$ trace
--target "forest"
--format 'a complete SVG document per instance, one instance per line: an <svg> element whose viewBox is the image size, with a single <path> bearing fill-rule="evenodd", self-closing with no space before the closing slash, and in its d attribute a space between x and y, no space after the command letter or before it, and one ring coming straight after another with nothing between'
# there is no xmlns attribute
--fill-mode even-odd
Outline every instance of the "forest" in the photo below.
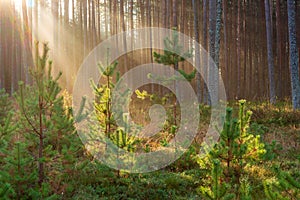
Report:
<svg viewBox="0 0 300 200"><path fill-rule="evenodd" d="M180 199L249 200L274 199L300 200L300 69L299 65L300 37L300 0L120 0L0 0L0 199Z"/></svg>

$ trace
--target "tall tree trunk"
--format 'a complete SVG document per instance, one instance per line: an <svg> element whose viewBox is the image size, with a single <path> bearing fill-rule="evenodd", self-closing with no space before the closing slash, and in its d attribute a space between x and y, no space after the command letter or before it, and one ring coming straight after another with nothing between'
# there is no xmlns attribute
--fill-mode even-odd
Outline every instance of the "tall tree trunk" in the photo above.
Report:
<svg viewBox="0 0 300 200"><path fill-rule="evenodd" d="M124 16L124 9L127 9L124 6L124 0L120 0L120 12L121 18L122 32L123 30L122 36L124 52L128 53L127 52L127 47L126 34L125 30L126 32L126 26ZM126 53L124 56L124 66L125 74L128 70L128 58Z"/></svg>
<svg viewBox="0 0 300 200"><path fill-rule="evenodd" d="M170 12L171 14L170 7L170 3L171 5L170 0L166 0L166 28L170 28L171 24L170 26Z"/></svg>
<svg viewBox="0 0 300 200"><path fill-rule="evenodd" d="M247 35L247 29L246 18L248 13L247 12L247 5L245 0L241 1L243 2L243 45L244 57L243 62L244 60L243 67L243 90L242 88L243 94L242 92L243 98L245 98L247 97L247 78L247 58L248 54Z"/></svg>
<svg viewBox="0 0 300 200"><path fill-rule="evenodd" d="M268 64L269 82L269 89L270 99L270 103L273 104L276 102L275 86L274 75L274 65L273 52L272 41L271 16L270 9L269 0L265 0L265 10L266 24L267 42L268 60Z"/></svg>
<svg viewBox="0 0 300 200"><path fill-rule="evenodd" d="M215 59L215 46L216 28L216 1L209 1L209 53L213 60Z"/></svg>
<svg viewBox="0 0 300 200"><path fill-rule="evenodd" d="M76 55L78 46L77 45L78 43L76 41L76 27L75 10L75 0L72 0L72 48L71 46L72 52L72 68L71 73L72 71L72 75L73 77L73 73L76 71L75 68L77 63L76 62L76 57L77 57Z"/></svg>
<svg viewBox="0 0 300 200"><path fill-rule="evenodd" d="M52 51L54 52L58 52L58 30L59 32L58 27L58 16L59 16L58 12L58 8L59 4L58 5L58 0L52 0L51 2L53 21L53 40L54 46ZM54 59L54 63L57 63L57 58L54 54L53 59Z"/></svg>
<svg viewBox="0 0 300 200"><path fill-rule="evenodd" d="M34 29L33 27L34 31L34 38L37 42L39 40L38 36L39 30L38 32L39 22L39 5L38 0L34 0Z"/></svg>
<svg viewBox="0 0 300 200"><path fill-rule="evenodd" d="M3 31L5 26L5 21L4 16L5 18L4 12L4 8L7 2L3 1L0 1L0 64L0 89L4 88L4 72L3 74L4 68L4 58L5 60L4 53L5 53L4 48L4 36L5 32Z"/></svg>
<svg viewBox="0 0 300 200"><path fill-rule="evenodd" d="M216 5L217 7L216 1L209 1L209 54L211 58L215 61L216 49L215 50L216 38ZM213 65L209 64L209 84L210 92L209 90L210 104L212 105L216 105L217 103L217 98L216 93L217 95L217 89L218 85L216 82L216 73L218 73L215 69Z"/></svg>
<svg viewBox="0 0 300 200"><path fill-rule="evenodd" d="M240 67L241 57L240 53L241 51L241 45L240 28L240 19L241 11L240 13L241 8L240 4L241 4L240 0L237 1L238 6L237 17L237 30L236 28L237 36L236 41L237 45L236 52L237 70L237 84L236 82L237 90L237 96L235 96L239 99L240 98L240 94L241 78L241 65Z"/></svg>
<svg viewBox="0 0 300 200"><path fill-rule="evenodd" d="M25 82L29 83L30 82L29 77L29 66L32 66L33 62L32 53L32 47L31 43L32 39L31 29L30 29L28 17L27 10L26 0L22 0L22 8L23 22L24 40L24 47L25 51L24 52L24 56L25 60L24 60L25 78Z"/></svg>
<svg viewBox="0 0 300 200"><path fill-rule="evenodd" d="M178 27L177 20L177 13L178 15L177 10L177 0L173 0L172 2L173 12L173 18L172 16L173 20L173 27L177 29L178 28L177 25Z"/></svg>
<svg viewBox="0 0 300 200"><path fill-rule="evenodd" d="M282 91L284 87L282 87L283 80L282 57L282 47L281 42L282 44L281 37L281 20L280 0L276 0L276 33L277 49L277 57L278 75L278 82L279 84L277 85L278 89L278 95L281 99L283 96L283 95Z"/></svg>
<svg viewBox="0 0 300 200"><path fill-rule="evenodd" d="M216 100L220 99L219 98L219 74L220 64L219 60L220 54L220 43L221 35L222 17L222 0L217 0L216 21L216 25L215 42L215 62L217 69L214 74L214 81L216 85L215 91L217 96L216 95Z"/></svg>
<svg viewBox="0 0 300 200"><path fill-rule="evenodd" d="M173 17L172 15L173 22L172 26L173 26L172 28L176 30L177 31L178 31L177 28L178 28L177 21L177 0L173 0L172 3L172 9L173 7L172 11ZM174 116L174 124L176 127L177 123L177 95L179 95L178 86L178 84L176 80L175 81L175 91L174 104L174 108L173 112ZM175 63L174 66L175 71L178 71L178 63Z"/></svg>
<svg viewBox="0 0 300 200"><path fill-rule="evenodd" d="M150 0L147 0L147 25L148 27L152 27L152 23L151 2ZM151 66L153 70L153 58L152 54L153 56L152 41L152 31L150 30L149 34L150 52L150 56L149 54L150 61L147 62L151 63ZM155 85L151 84L151 91L153 94L154 90L154 86ZM158 19L157 21L159 21Z"/></svg>
<svg viewBox="0 0 300 200"><path fill-rule="evenodd" d="M79 5L79 14L78 18L79 22L79 39L80 43L79 50L79 54L77 55L84 55L85 51L84 52L84 47L83 40L84 36L83 23L83 1L80 1L76 3L80 4ZM80 60L81 59L77 59L78 63Z"/></svg>
<svg viewBox="0 0 300 200"><path fill-rule="evenodd" d="M203 45L205 50L208 50L208 46L207 27L207 6L208 0L203 0L203 34ZM207 81L208 79L208 70L207 63L202 63L205 61L207 61L207 59L204 59L204 61L201 60L202 64L200 65L204 67L203 70L203 75ZM209 94L207 90L207 87L204 87L203 96L203 103L208 103ZM208 84L208 80L205 84L207 86Z"/></svg>
<svg viewBox="0 0 300 200"><path fill-rule="evenodd" d="M92 33L92 37L91 48L94 48L96 46L97 42L97 37L96 22L95 6L95 4L94 0L92 0L91 3L91 16L89 17L93 18L91 20L92 31L91 29ZM97 14L100 15L100 13Z"/></svg>
<svg viewBox="0 0 300 200"><path fill-rule="evenodd" d="M68 38L69 32L69 0L64 0L64 14L63 29L64 27L63 36L63 44L60 45L63 45L63 54L65 55L69 55L69 39L71 38ZM70 90L71 85L70 84L69 80L71 80L70 73L70 66L65 68L64 69L64 73L66 88ZM66 63L65 61L64 63Z"/></svg>
<svg viewBox="0 0 300 200"><path fill-rule="evenodd" d="M215 62L217 67L219 68L219 64L220 50L220 44L221 34L222 18L222 0L217 0L217 4L216 21L216 25L215 42Z"/></svg>
<svg viewBox="0 0 300 200"><path fill-rule="evenodd" d="M98 23L97 26L98 24L97 30L98 34L97 35L97 41L95 42L100 43L101 39L101 24L102 26L101 19L102 18L101 11L101 7L100 0L97 0L97 13L98 17L97 19Z"/></svg>
<svg viewBox="0 0 300 200"><path fill-rule="evenodd" d="M287 0L288 19L289 39L289 46L290 52L289 56L290 68L291 86L292 90L292 98L293 108L296 109L300 109L300 88L299 67L299 53L297 48L296 33L296 21L295 23L296 18L295 5L295 1L293 0Z"/></svg>
<svg viewBox="0 0 300 200"><path fill-rule="evenodd" d="M194 15L194 36L197 43L195 47L195 64L197 68L198 69L196 75L196 92L199 104L201 101L201 75L198 70L199 70L201 70L200 67L200 50L198 44L200 43L199 34L198 17L198 12L197 7L198 9L198 5L197 0L195 3L195 0L192 0L193 11Z"/></svg>
<svg viewBox="0 0 300 200"><path fill-rule="evenodd" d="M228 64L228 55L227 34L227 0L223 0L223 30L224 36L223 34L224 46L224 69L223 73L226 75L222 77L226 78L224 79L225 87L226 88L228 87L228 83L229 77L228 78L229 73ZM227 94L228 96L228 93Z"/></svg>
<svg viewBox="0 0 300 200"><path fill-rule="evenodd" d="M87 34L88 34L87 28L88 30L87 19L87 0L83 0L82 2L83 16L83 48L84 54L82 55L86 56L87 55L88 43L88 38Z"/></svg>

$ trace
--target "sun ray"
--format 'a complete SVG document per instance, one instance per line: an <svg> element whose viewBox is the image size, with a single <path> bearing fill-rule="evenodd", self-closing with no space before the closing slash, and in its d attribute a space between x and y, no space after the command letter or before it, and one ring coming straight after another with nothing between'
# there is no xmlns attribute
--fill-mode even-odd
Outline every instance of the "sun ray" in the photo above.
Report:
<svg viewBox="0 0 300 200"><path fill-rule="evenodd" d="M23 0L13 0L13 2L15 5L17 11L20 12L22 11L22 6ZM34 7L34 0L25 0L26 4L27 7L30 8Z"/></svg>

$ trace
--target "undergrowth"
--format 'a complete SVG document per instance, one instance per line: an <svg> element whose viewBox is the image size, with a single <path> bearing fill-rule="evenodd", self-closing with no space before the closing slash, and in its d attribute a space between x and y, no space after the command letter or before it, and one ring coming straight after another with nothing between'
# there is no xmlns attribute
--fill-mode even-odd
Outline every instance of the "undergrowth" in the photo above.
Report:
<svg viewBox="0 0 300 200"><path fill-rule="evenodd" d="M0 90L0 199L201 199L205 198L212 199L300 199L300 171L300 111L292 111L292 106L285 102L274 105L250 102L230 103L231 109L228 108L224 128L220 133L221 137L212 152L208 152L208 159L202 159L200 166L198 156L201 146L203 136L207 130L211 115L211 108L206 105L198 105L201 118L197 137L187 151L176 161L169 166L154 172L143 174L129 174L122 171L116 171L107 167L100 163L87 151L76 133L69 97L66 91L62 92L55 78L51 76L50 68L46 67L41 70L49 72L47 77L42 80L38 79L35 85L21 85L23 89L10 98L4 90ZM145 116L150 106L156 103L162 104L166 110L174 110L173 101L169 101L169 95L164 95L153 94L142 100L133 95L130 104L130 112L134 112L136 123L144 125L150 121ZM143 152L155 151L157 148L168 145L168 140L175 130L172 123L173 112L167 112L167 122L160 133L154 136L150 142L140 148ZM102 123L103 127L119 147L122 142L114 129L114 124L108 125L109 121L102 118L98 121ZM106 117L109 109L100 110ZM107 108L110 102L105 100ZM110 118L115 117L110 112ZM43 60L48 60L46 55ZM42 171L39 166L44 166ZM43 133L42 137L37 133Z"/></svg>

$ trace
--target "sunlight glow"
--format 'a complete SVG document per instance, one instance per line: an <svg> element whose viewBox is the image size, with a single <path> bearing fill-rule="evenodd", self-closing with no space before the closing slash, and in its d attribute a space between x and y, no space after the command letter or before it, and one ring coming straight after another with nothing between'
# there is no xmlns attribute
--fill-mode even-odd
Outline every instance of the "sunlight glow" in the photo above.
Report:
<svg viewBox="0 0 300 200"><path fill-rule="evenodd" d="M20 13L22 10L22 2L23 0L13 0L16 8ZM34 0L25 0L26 1L26 5L28 8L32 8L34 5Z"/></svg>

